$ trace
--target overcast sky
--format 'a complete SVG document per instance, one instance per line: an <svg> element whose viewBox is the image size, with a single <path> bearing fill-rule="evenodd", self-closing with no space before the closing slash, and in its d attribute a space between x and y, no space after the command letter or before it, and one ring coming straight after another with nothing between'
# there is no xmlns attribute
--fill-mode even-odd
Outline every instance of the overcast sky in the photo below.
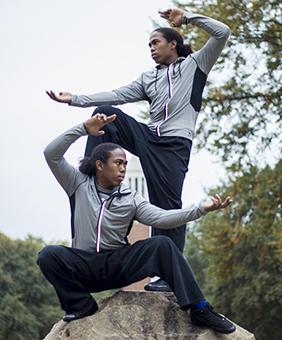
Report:
<svg viewBox="0 0 282 340"><path fill-rule="evenodd" d="M172 7L168 1L154 0L131 1L127 0L111 1L84 0L80 1L66 0L55 1L17 0L1 0L0 5L0 35L1 45L0 62L1 86L0 124L1 128L0 143L1 160L0 175L1 194L0 199L0 230L12 238L23 238L30 234L49 240L66 240L70 239L69 210L69 203L66 195L54 179L43 157L43 151L48 142L70 127L87 119L92 111L92 107L87 109L70 107L50 100L45 93L46 89L66 90L74 94L88 94L111 89L127 84L138 77L140 73L154 67L154 63L151 59L148 47L149 34L152 29L152 19L158 20L158 10ZM205 152L198 153L194 151L190 163L190 168L185 185L183 195L184 206L196 202L203 196L203 188L216 184L223 173L219 165L214 164L211 157ZM86 139L81 138L71 149L66 156L70 161L76 163L83 152ZM127 105L122 108L138 119L139 106ZM160 18L160 24L165 25L164 21Z"/></svg>

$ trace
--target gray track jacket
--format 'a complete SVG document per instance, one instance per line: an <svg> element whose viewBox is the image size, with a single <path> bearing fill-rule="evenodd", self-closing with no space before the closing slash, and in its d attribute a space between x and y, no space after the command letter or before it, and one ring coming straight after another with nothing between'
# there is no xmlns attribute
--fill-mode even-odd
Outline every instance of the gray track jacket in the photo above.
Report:
<svg viewBox="0 0 282 340"><path fill-rule="evenodd" d="M152 205L137 193L132 191L123 184L107 199L102 203L96 189L95 178L84 174L67 162L64 155L72 143L74 143L78 138L87 134L82 123L65 132L50 143L45 149L44 153L48 164L54 175L69 197L71 205L72 246L78 248L89 251L96 251L112 249L116 249L127 244L127 235L130 229L133 220L137 220L141 223L147 225L152 225L164 229L178 226L196 219L206 213L202 207L197 207L169 210L165 210Z"/></svg>
<svg viewBox="0 0 282 340"><path fill-rule="evenodd" d="M73 95L70 105L81 107L86 107L104 105L117 105L127 103L136 102L144 100L150 102L150 119L148 125L150 129L159 136L177 136L187 138L192 140L194 136L196 121L201 107L202 99L202 94L206 81L207 75L219 56L229 36L230 32L229 28L224 24L211 18L202 15L189 13L185 12L183 22L186 24L190 23L203 29L211 35L206 44L199 50L186 57L180 57L172 64L168 66L162 65L156 66L153 70L142 73L138 79L130 84L119 88L109 92L103 92L90 95Z"/></svg>

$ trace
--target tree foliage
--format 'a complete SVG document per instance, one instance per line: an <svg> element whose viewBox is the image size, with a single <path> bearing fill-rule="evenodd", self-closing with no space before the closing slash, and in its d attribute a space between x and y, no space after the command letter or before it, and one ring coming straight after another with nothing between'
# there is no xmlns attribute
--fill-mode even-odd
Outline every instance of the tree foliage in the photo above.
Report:
<svg viewBox="0 0 282 340"><path fill-rule="evenodd" d="M282 26L281 19L282 9L281 2L277 0L232 0L186 1L176 0L173 4L186 10L210 16L227 24L231 29L232 33L227 46L214 68L213 81L207 84L204 97L204 104L202 109L205 113L199 125L197 141L199 146L207 149L221 156L224 162L234 171L262 159L261 152L275 145L277 160L281 150L282 119L281 106L282 89L281 84L281 64ZM189 41L195 50L200 49L208 37L206 33L192 25L182 28L182 33L187 33Z"/></svg>
<svg viewBox="0 0 282 340"><path fill-rule="evenodd" d="M190 240L194 245L194 251L198 247L198 255L194 254L192 258L200 258L195 271L200 273L200 279L204 278L203 288L209 300L213 302L217 308L239 324L254 332L257 340L270 339L275 340L281 339L282 329L281 323L282 305L282 201L281 193L282 183L282 160L273 168L267 166L260 171L256 166L249 170L242 176L236 178L222 188L217 188L217 192L222 192L222 197L228 194L233 196L234 201L231 207L223 211L211 213L201 220L190 233Z"/></svg>
<svg viewBox="0 0 282 340"><path fill-rule="evenodd" d="M0 339L11 340L18 340L41 339L49 332L53 324L61 318L62 312L60 308L56 294L53 288L44 278L36 264L37 253L45 245L42 240L29 237L25 240L12 240L0 232L0 332Z"/></svg>
<svg viewBox="0 0 282 340"><path fill-rule="evenodd" d="M30 236L25 240L12 240L0 232L0 339L11 340L19 340L42 339L51 329L54 324L59 321L64 313L60 307L59 301L53 287L44 277L36 263L38 253L46 244L43 240ZM95 294L95 298L99 300L112 294L112 291L106 291ZM59 243L67 245L65 241Z"/></svg>

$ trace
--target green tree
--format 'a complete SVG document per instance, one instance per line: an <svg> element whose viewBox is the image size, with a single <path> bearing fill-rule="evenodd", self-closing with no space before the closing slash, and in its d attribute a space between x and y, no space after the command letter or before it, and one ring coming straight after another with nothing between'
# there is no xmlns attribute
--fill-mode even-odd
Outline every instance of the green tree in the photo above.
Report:
<svg viewBox="0 0 282 340"><path fill-rule="evenodd" d="M207 267L207 260L205 254L201 249L199 240L201 235L197 233L197 223L190 223L186 238L184 253L186 258L189 262L192 268L198 283L200 287L206 287L206 277L205 270Z"/></svg>
<svg viewBox="0 0 282 340"><path fill-rule="evenodd" d="M282 183L282 160L273 168L267 166L261 170L255 167L247 171L241 176L235 178L222 188L218 188L214 191L221 192L222 196L229 194L233 196L233 203L230 208L216 213L211 213L201 220L192 231L194 240L193 244L198 247L198 256L201 255L202 269L205 275L203 289L210 301L215 304L217 308L239 324L254 332L258 340L269 339L276 340L281 339L282 329L281 323L282 307L282 201L281 193Z"/></svg>
<svg viewBox="0 0 282 340"><path fill-rule="evenodd" d="M54 324L59 321L64 313L60 307L59 301L53 287L44 277L36 263L38 252L46 245L43 240L30 236L25 240L12 240L0 232L0 340L19 340L42 339L51 329ZM95 294L95 298L99 300L112 294L114 291L106 291ZM61 243L66 245L66 241Z"/></svg>
<svg viewBox="0 0 282 340"><path fill-rule="evenodd" d="M210 16L227 24L231 29L232 33L228 44L213 70L212 82L208 82L204 95L204 101L202 111L206 111L201 116L196 140L199 145L220 156L227 166L233 170L240 170L242 166L249 165L261 159L261 152L274 145L276 146L277 157L282 154L277 150L281 147L282 123L281 101L282 93L281 81L282 11L281 1L275 0L220 0L186 1L176 0L175 5L186 10ZM182 33L187 33L189 42L195 50L199 49L208 38L206 33L192 25L181 28Z"/></svg>
<svg viewBox="0 0 282 340"><path fill-rule="evenodd" d="M60 308L56 294L53 288L44 278L36 264L36 259L38 251L45 245L43 241L30 236L25 240L12 240L0 232L0 332L0 339L11 340L26 340L43 338L50 330L52 326L57 320L61 318L62 312Z"/></svg>

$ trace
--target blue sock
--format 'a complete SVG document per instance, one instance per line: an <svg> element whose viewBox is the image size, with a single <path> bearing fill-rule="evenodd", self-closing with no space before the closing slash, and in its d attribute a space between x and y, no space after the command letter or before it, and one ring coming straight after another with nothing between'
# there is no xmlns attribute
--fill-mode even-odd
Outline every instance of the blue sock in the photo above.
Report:
<svg viewBox="0 0 282 340"><path fill-rule="evenodd" d="M192 303L191 308L195 310L196 309L201 309L205 308L208 304L208 302L204 299L200 300L197 304L193 304Z"/></svg>

